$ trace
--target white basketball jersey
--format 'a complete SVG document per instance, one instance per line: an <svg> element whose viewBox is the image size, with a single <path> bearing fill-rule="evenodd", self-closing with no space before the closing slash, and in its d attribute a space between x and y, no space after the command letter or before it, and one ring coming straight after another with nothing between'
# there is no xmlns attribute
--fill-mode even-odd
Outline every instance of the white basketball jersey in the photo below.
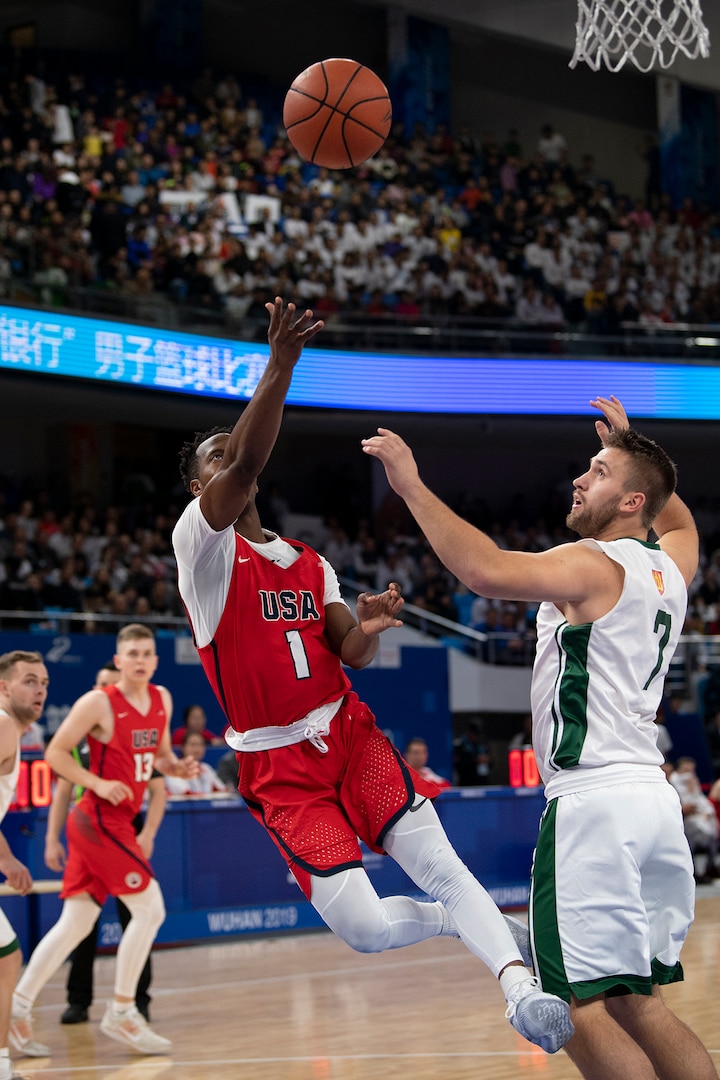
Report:
<svg viewBox="0 0 720 1080"><path fill-rule="evenodd" d="M626 569L622 592L617 604L605 615L592 623L571 626L553 603L542 603L537 616L537 649L532 682L533 747L547 797L609 782L610 774L627 779L630 775L655 777L664 758L657 747L657 726L654 721L663 691L664 680L683 626L687 604L687 588L675 562L656 545L629 538L608 542L588 541Z"/></svg>
<svg viewBox="0 0 720 1080"><path fill-rule="evenodd" d="M14 764L10 773L4 775L0 775L0 822L4 818L10 805L13 801L16 791L21 759L20 747L18 738L18 744ZM0 710L3 715L7 716L4 710Z"/></svg>

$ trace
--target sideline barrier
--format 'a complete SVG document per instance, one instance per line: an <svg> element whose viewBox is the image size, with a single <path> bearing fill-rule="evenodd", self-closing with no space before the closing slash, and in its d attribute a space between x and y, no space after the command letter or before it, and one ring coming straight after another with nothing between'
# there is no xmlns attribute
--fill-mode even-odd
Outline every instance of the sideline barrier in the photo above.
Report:
<svg viewBox="0 0 720 1080"><path fill-rule="evenodd" d="M249 934L262 934L322 928L323 922L299 889L269 836L252 818L240 797L192 798L168 802L165 818L156 839L152 864L164 894L167 914L156 943L167 946ZM501 907L522 907L527 903L531 862L539 821L545 802L542 788L481 787L451 789L442 793L434 804L456 852ZM59 878L51 878L43 862L47 807L9 812L2 829L16 857L26 865L43 889L26 898L7 892L1 904L16 931L26 957L60 915ZM420 895L415 885L392 859L363 849L363 864L378 894ZM108 951L117 945L121 932L113 899L102 909L99 933L99 947Z"/></svg>
<svg viewBox="0 0 720 1080"><path fill-rule="evenodd" d="M43 894L59 893L61 889L62 884L61 880L48 879L46 880L35 880L31 889L27 894L22 894L6 883L0 884L0 897L11 896L18 897L22 895L29 896Z"/></svg>
<svg viewBox="0 0 720 1080"><path fill-rule="evenodd" d="M16 920L15 914L10 915L10 901L5 901L2 906L8 913L12 925L20 942L24 959L27 960L32 950L44 933L46 928L41 928L42 919L40 897L59 893L62 885L61 879L35 879L29 893L23 895L5 882L0 885L0 898L13 898L13 902L18 908L22 907L24 918L20 926ZM56 910L59 915L59 901L55 899Z"/></svg>

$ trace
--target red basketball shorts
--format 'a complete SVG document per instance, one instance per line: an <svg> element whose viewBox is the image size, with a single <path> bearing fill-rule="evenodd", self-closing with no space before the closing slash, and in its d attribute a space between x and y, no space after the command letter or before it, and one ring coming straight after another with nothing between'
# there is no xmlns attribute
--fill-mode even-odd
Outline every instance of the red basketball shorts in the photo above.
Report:
<svg viewBox="0 0 720 1080"><path fill-rule="evenodd" d="M363 866L359 839L375 852L383 852L383 837L412 804L416 793L434 799L441 790L434 784L424 780L406 762L378 728L371 710L351 691L333 719L329 736L323 736L329 751L324 754L307 740L290 746L239 754L240 762L239 789L251 813L269 832L306 896L310 897L310 875L327 876L348 868Z"/></svg>
<svg viewBox="0 0 720 1080"><path fill-rule="evenodd" d="M63 878L62 899L86 892L101 906L109 895L120 896L145 891L154 875L137 842L132 818L120 813L108 803L107 809L99 804L83 800L69 815L66 827L69 854Z"/></svg>

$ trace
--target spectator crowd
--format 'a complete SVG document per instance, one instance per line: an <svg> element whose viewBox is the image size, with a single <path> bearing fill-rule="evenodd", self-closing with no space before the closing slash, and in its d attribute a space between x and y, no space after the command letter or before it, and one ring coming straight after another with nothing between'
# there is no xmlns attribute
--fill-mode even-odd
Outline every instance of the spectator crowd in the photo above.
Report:
<svg viewBox="0 0 720 1080"><path fill-rule="evenodd" d="M37 629L55 612L82 612L86 633L102 629L93 616L111 616L119 621L149 617L171 631L184 627L184 615L176 587L176 567L170 538L180 508L170 501L157 508L153 499L140 505L100 505L86 492L72 507L59 510L46 491L24 496L8 483L4 492L0 484L0 611L5 612L4 626L12 625L12 612L37 613ZM409 520L395 518L391 512L346 523L329 513L322 527L322 540L316 545L346 583L358 591L383 590L391 579L400 583L405 599L421 611L479 631L487 638L472 647L481 658L491 663L525 665L532 659L535 607L524 603L491 600L471 594L442 565ZM574 538L563 525L567 507L558 494L547 507L545 517L523 516L514 500L509 513L495 517L486 504L463 495L454 501L462 516L488 533L502 549L539 552ZM697 648L700 661L708 660L701 650L705 637L720 634L720 509L704 501L695 509L703 540L700 570L691 589L685 632ZM274 488L263 515L265 523L285 535L284 518L293 508Z"/></svg>
<svg viewBox="0 0 720 1080"><path fill-rule="evenodd" d="M131 300L150 319L166 302L235 321L262 317L267 295L284 294L328 317L337 312L411 319L421 316L470 317L554 328L569 325L611 335L626 321L648 326L681 321L704 323L720 320L720 227L717 213L688 199L675 207L659 188L652 137L639 151L649 164L645 198L631 198L617 190L612 178L598 176L593 153L573 154L562 134L545 124L533 146L523 146L517 131L479 136L467 128L405 131L398 122L380 153L357 169L333 172L302 162L279 124L282 91L247 96L233 74L219 77L208 69L183 87L130 85L123 78L101 85L79 73L7 77L0 89L0 291L7 296L28 296L49 305L71 304L73 289L97 290Z"/></svg>

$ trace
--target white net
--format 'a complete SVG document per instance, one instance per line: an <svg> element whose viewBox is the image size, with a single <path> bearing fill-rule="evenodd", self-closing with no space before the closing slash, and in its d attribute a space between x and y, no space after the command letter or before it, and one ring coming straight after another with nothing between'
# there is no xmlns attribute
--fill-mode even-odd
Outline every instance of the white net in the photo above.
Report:
<svg viewBox="0 0 720 1080"><path fill-rule="evenodd" d="M668 68L680 51L691 59L709 56L709 35L704 23L699 0L579 0L575 50L569 66L573 68L582 61L597 72L603 65L616 73L628 61L645 73L656 67Z"/></svg>

